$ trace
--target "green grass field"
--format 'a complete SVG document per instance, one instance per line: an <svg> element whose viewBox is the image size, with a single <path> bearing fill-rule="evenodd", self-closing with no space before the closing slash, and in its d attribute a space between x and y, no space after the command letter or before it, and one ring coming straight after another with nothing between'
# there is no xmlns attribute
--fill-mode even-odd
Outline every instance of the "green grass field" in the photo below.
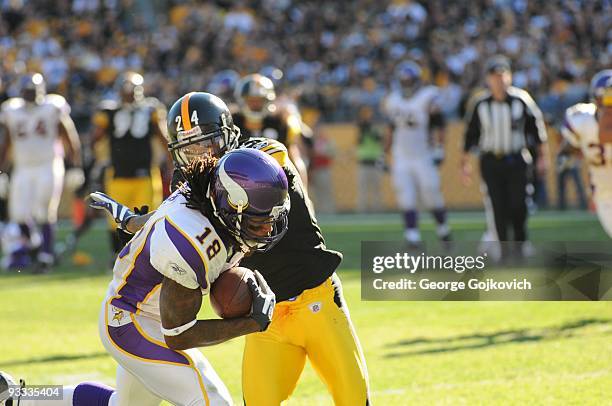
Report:
<svg viewBox="0 0 612 406"><path fill-rule="evenodd" d="M612 404L612 302L364 302L360 301L359 252L360 240L391 240L401 238L401 223L396 215L324 217L321 222L330 247L343 251L346 256L340 274L344 282L346 298L368 362L373 405L449 404L482 404L593 405ZM80 248L92 254L95 260L91 266L76 267L67 263L48 275L37 276L24 273L0 275L0 369L27 380L30 384L68 384L86 380L96 380L114 385L115 361L104 352L97 335L97 314L109 280L107 239L101 223L83 239ZM542 213L531 219L531 239L536 240L601 240L607 238L594 217L587 213ZM240 402L240 371L242 339L203 350L229 388L236 402ZM331 405L330 396L308 365L289 405ZM458 213L450 217L456 239L477 240L484 227L481 213ZM424 218L425 238L433 237L433 224Z"/></svg>

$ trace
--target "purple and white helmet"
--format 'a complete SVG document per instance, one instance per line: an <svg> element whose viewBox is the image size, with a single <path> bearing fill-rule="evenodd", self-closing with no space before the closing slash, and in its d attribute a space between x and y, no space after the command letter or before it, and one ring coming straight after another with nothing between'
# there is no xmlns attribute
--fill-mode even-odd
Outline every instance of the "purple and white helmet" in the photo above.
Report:
<svg viewBox="0 0 612 406"><path fill-rule="evenodd" d="M597 102L603 95L606 89L612 87L612 69L607 69L600 71L594 75L591 81L589 90L591 99Z"/></svg>
<svg viewBox="0 0 612 406"><path fill-rule="evenodd" d="M216 215L227 228L230 233L249 251L267 251L283 237L288 228L288 215L290 207L290 201L288 193L288 182L284 171L278 163L266 153L253 149L240 149L229 152L221 158L215 167L208 194Z"/></svg>
<svg viewBox="0 0 612 406"><path fill-rule="evenodd" d="M421 81L422 71L418 64L409 60L407 60L400 63L395 67L394 71L394 75L395 79L401 90L410 95L419 85Z"/></svg>

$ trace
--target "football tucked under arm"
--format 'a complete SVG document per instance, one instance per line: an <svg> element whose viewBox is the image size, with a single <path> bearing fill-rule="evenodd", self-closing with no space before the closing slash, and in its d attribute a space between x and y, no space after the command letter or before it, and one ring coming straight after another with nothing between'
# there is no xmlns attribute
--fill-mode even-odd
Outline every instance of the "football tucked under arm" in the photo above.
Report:
<svg viewBox="0 0 612 406"><path fill-rule="evenodd" d="M260 331L260 325L255 319L246 317L227 319L195 320L202 303L202 295L200 289L189 289L166 277L162 283L160 295L160 306L162 326L166 344L172 349L181 350L218 344L236 337Z"/></svg>

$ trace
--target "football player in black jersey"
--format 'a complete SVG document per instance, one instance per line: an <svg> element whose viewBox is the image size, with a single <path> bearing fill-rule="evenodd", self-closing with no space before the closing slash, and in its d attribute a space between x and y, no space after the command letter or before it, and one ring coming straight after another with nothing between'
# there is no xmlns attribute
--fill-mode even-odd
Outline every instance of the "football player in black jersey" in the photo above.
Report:
<svg viewBox="0 0 612 406"><path fill-rule="evenodd" d="M165 124L166 114L164 106L155 98L143 96L143 76L135 72L124 72L117 80L118 92L121 98L121 102L103 101L98 112L93 116L93 140L94 144L106 139L110 150L110 166L105 176L105 191L112 197L125 203L130 207L139 207L143 206L156 207L161 203L162 191L159 169L154 166L154 154L153 141L165 146ZM114 253L118 253L122 247L113 225L111 233L111 239Z"/></svg>
<svg viewBox="0 0 612 406"><path fill-rule="evenodd" d="M175 102L167 115L169 146L178 168L175 183L181 179L180 169L196 157L208 154L219 156L236 147L260 149L275 158L283 168L288 179L291 204L288 233L270 250L243 258L241 265L260 271L276 295L277 303L271 325L266 332L246 336L243 364L242 387L246 406L262 406L279 405L293 393L307 357L330 391L336 405L369 405L368 375L364 357L343 298L340 281L335 271L342 259L342 254L327 248L302 181L283 144L275 140L258 137L240 137L240 131L232 122L226 106L210 102L219 99L206 93L190 93ZM134 233L142 227L148 216L135 216L133 212L125 211L119 215L115 212L114 219L122 228Z"/></svg>
<svg viewBox="0 0 612 406"><path fill-rule="evenodd" d="M289 157L296 167L305 185L308 183L306 166L300 150L300 144L302 139L303 125L300 116L275 104L276 94L272 80L265 76L255 73L243 77L236 85L234 96L239 110L232 112L235 125L241 129L243 140L255 137L263 137L279 141L285 146L289 153Z"/></svg>

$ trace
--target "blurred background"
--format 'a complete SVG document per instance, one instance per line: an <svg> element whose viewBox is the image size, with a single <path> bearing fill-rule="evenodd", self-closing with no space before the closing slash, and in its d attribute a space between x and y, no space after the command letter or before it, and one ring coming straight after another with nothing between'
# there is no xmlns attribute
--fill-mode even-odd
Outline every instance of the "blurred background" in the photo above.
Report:
<svg viewBox="0 0 612 406"><path fill-rule="evenodd" d="M405 233L389 173L390 157L384 150L390 122L382 110L385 98L397 88L396 67L409 60L420 65L422 84L439 88L438 106L446 119L445 158L438 168L455 241L480 241L486 226L479 181L462 184L459 164L464 142L464 116L471 97L485 86L485 63L490 56L504 53L511 61L514 84L529 91L545 115L549 142L547 176L536 184L531 200L530 238L534 241L610 241L584 198L580 198L572 184L562 196L558 187L575 176L587 192L587 169L580 157L565 151L559 131L567 107L589 99L589 82L595 73L612 65L612 4L610 0L330 0L171 1L167 0L0 0L0 102L20 95L20 79L28 72L42 72L48 91L65 97L81 143L82 165L89 180L82 186L65 180L61 206L55 271L41 276L20 270L0 274L0 349L0 369L37 384L62 384L92 380L115 385L116 363L99 344L97 316L114 258L100 213L89 213L82 199L89 192L103 187L101 172L109 158L109 145L93 142L103 100L120 100L118 81L127 70L141 73L145 96L159 99L166 109L186 92L208 91L235 105L234 88L242 76L258 72L273 80L277 104L297 108L304 125L298 145L307 166L309 187L328 247L345 254L339 271L368 363L374 404L391 405L420 404L610 404L612 309L609 302L522 302L372 302L361 300L361 242L370 239L399 241ZM204 350L237 401L241 402L240 370L242 340L235 340ZM331 397L309 365L292 399L291 405L332 405ZM153 161L165 175L166 189L172 167L160 145ZM427 214L421 226L426 241L436 239L437 225Z"/></svg>
<svg viewBox="0 0 612 406"><path fill-rule="evenodd" d="M483 63L490 55L502 53L511 58L514 84L531 92L546 116L550 140L550 159L553 169L560 137L556 133L566 107L588 99L588 82L594 73L611 65L610 3L606 1L522 1L488 0L457 2L396 0L392 1L302 1L280 0L224 1L107 0L2 0L1 4L0 39L1 96L18 96L18 77L26 71L40 71L46 79L48 92L62 94L70 104L86 157L93 154L88 149L92 118L101 100L114 97L114 83L120 73L130 69L144 74L145 95L159 98L166 106L188 91L211 91L231 103L234 83L243 75L257 71L274 79L278 97L296 101L304 121L313 131L308 158L311 194L320 212L389 211L397 207L384 165L379 165L383 181L377 185L358 185L360 127L364 120L372 123L376 131L386 131L380 104L393 85L395 66L403 60L413 60L422 67L424 81L440 87L443 94L441 107L447 119L446 158L440 169L444 195L450 209L476 208L482 205L478 185L462 186L456 176L463 137L462 115L471 92L483 85ZM557 171L551 169L536 198L540 208L557 207ZM382 197L373 205L359 205L359 188L375 187ZM568 205L580 205L570 187ZM64 216L69 206L63 205Z"/></svg>

